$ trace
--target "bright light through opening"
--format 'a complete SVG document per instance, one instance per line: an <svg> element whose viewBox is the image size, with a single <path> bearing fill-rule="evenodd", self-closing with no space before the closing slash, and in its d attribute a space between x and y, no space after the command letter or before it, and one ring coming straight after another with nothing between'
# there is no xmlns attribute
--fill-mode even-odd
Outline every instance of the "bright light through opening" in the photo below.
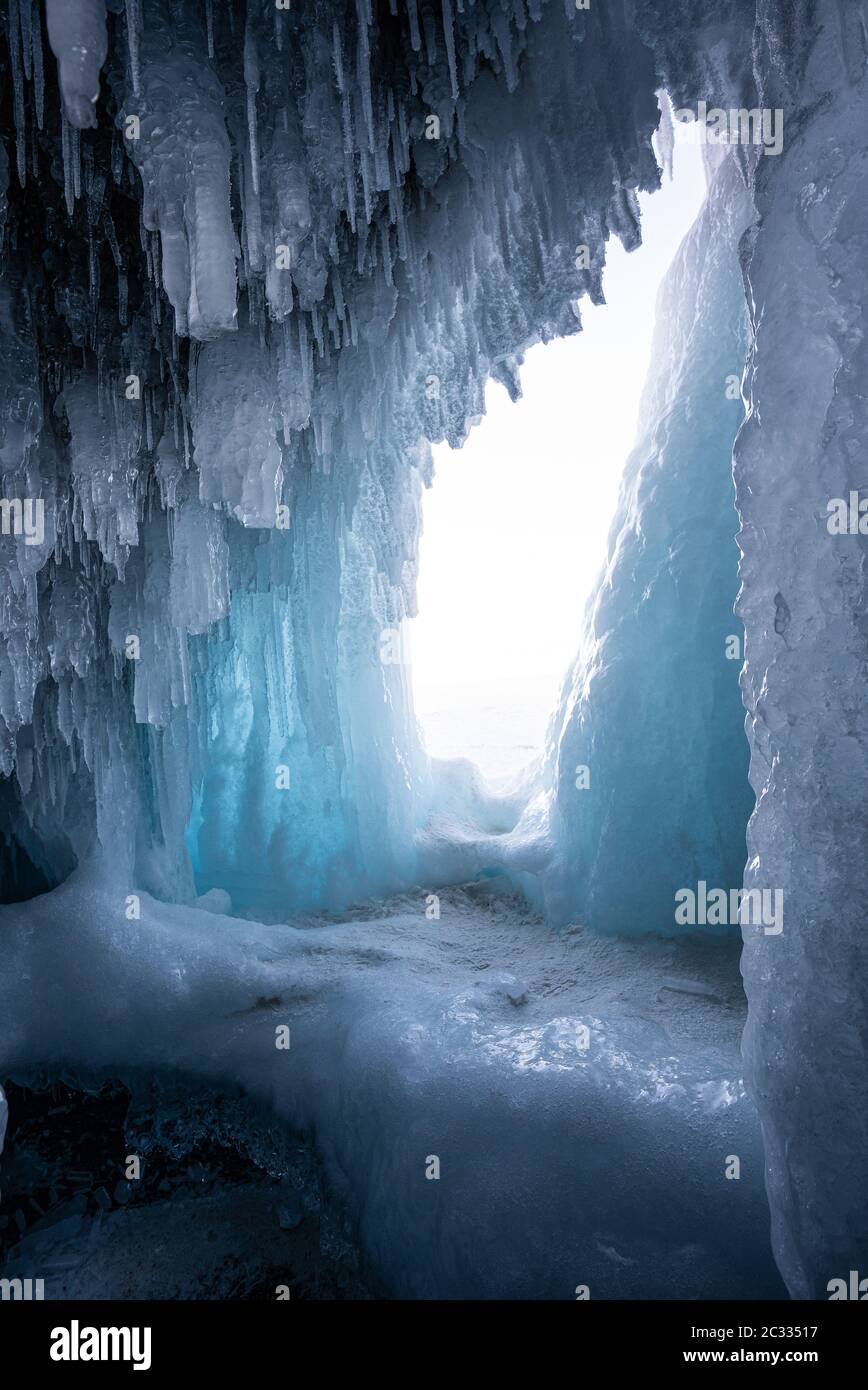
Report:
<svg viewBox="0 0 868 1390"><path fill-rule="evenodd" d="M705 198L701 149L686 143L676 145L674 179L655 194L641 196L643 247L629 256L614 239L608 243L604 283L607 305L599 308L581 300L582 333L529 351L521 373L523 398L513 405L501 385L488 383L485 418L459 451L442 444L435 449L435 481L424 500L424 529L420 550L419 613L411 633L416 708L432 756L471 758L492 782L514 774L540 753L562 679L577 650L584 605L602 563L624 463L634 441L640 397L650 357L655 301L660 281Z"/></svg>

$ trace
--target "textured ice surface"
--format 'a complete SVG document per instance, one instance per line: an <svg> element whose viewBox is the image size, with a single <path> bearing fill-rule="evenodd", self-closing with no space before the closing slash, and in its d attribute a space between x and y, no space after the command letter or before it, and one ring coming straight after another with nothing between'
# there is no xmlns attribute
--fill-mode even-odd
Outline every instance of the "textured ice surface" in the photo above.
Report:
<svg viewBox="0 0 868 1390"><path fill-rule="evenodd" d="M599 930L622 933L674 929L675 892L703 880L725 888L741 886L745 857L744 831L751 806L739 687L743 632L732 611L737 587L736 515L731 470L732 441L745 413L739 387L746 348L746 315L736 244L752 213L737 161L729 156L713 178L706 205L675 258L659 293L651 368L642 403L637 444L626 465L619 506L610 531L608 558L588 605L584 633L549 733L549 777L554 788L551 830L555 859L543 878L548 909L557 920L577 919Z"/></svg>
<svg viewBox="0 0 868 1390"><path fill-rule="evenodd" d="M14 1078L62 1066L66 1076L185 1076L224 1090L237 1084L298 1133L315 1136L328 1183L352 1216L368 1278L390 1296L575 1298L577 1285L588 1285L591 1297L775 1297L782 1292L770 1257L758 1124L738 1076L743 1003L732 949L682 942L616 943L581 932L556 936L524 913L515 899L484 887L443 893L439 918L428 918L423 894L394 900L364 920L302 922L275 928L143 899L140 921L127 921L122 887L93 886L78 872L54 893L3 911L0 938L0 1070ZM47 1298L66 1285L52 1285L52 1250L44 1250ZM740 1179L724 1176L729 1155L740 1157ZM289 1050L274 1046L281 1025L290 1028ZM437 1158L440 1178L425 1178Z"/></svg>
<svg viewBox="0 0 868 1390"><path fill-rule="evenodd" d="M865 1268L868 1249L868 1066L868 940L866 936L868 789L866 742L866 537L829 534L829 501L865 493L866 401L865 249L868 245L867 52L864 6L824 7L798 80L790 86L770 75L764 100L791 113L813 112L773 173L763 168L756 195L761 221L746 264L755 335L748 373L751 413L737 443L735 467L742 553L739 610L748 631L744 686L756 808L749 827L746 885L783 890L786 926L779 937L746 936L743 970L751 1008L745 1042L749 1080L763 1119L777 1257L794 1296L826 1298L828 1281Z"/></svg>

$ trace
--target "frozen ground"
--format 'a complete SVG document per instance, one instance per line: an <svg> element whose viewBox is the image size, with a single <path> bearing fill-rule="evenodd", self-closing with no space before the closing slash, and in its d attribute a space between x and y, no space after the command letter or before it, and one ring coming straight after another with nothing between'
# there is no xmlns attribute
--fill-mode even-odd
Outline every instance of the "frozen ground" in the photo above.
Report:
<svg viewBox="0 0 868 1390"><path fill-rule="evenodd" d="M533 919L498 879L441 892L438 905L422 895L399 898L336 921L318 917L271 927L142 898L140 921L126 920L124 893L81 871L54 893L0 912L0 1077L22 1081L54 1073L93 1085L111 1076L148 1092L155 1135L177 1085L205 1090L242 1146L251 1105L271 1115L275 1132L302 1139L315 1150L330 1200L346 1212L368 1286L394 1297L572 1298L586 1284L592 1297L749 1298L783 1294L770 1257L758 1124L741 1085L738 1046L745 1011L735 952L727 945L642 938L619 942L590 936L577 927L557 936ZM47 1296L94 1295L94 1252L83 1236L55 1249L50 1225L35 1250L24 1241L3 1272L48 1276ZM135 1286L140 1253L134 1226L159 1218L107 1212L96 1238L109 1252L99 1266L116 1288ZM236 1204L214 1193L222 1249L257 1194L246 1190ZM180 1225L165 1222L165 1240L185 1243L185 1271L191 1260L183 1195ZM276 1047L276 1029L290 1026L290 1049ZM733 1155L741 1161L738 1181L724 1176Z"/></svg>

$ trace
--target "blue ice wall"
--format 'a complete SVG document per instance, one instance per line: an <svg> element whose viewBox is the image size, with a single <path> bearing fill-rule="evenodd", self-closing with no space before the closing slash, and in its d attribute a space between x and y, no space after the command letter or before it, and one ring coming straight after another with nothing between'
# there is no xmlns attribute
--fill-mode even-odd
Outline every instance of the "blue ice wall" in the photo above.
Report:
<svg viewBox="0 0 868 1390"><path fill-rule="evenodd" d="M740 888L745 860L745 831L752 804L739 684L743 634L732 610L738 587L737 518L731 472L731 447L744 413L739 387L747 346L746 310L738 256L738 240L750 217L750 205L735 160L728 157L713 179L706 206L684 242L660 290L650 373L642 403L638 443L627 463L618 509L610 534L607 561L588 606L581 648L565 683L549 736L554 862L543 875L546 903L556 921L577 920L603 932L674 931L675 892L704 880L709 887Z"/></svg>
<svg viewBox="0 0 868 1390"><path fill-rule="evenodd" d="M403 566L411 577L418 527L418 498L428 466L427 452L419 451L416 467L402 457L400 472L382 458L359 466L350 497L333 475L312 471L290 475L293 508L286 532L234 531L229 572L233 601L228 618L197 640L189 732L194 803L187 836L199 892L218 887L229 892L235 909L285 917L289 908L341 907L354 900L383 893L412 880L414 869L413 831L421 815L428 768L411 711L408 668L400 634L414 592L400 583ZM370 532L372 514L387 521L396 560L394 580L378 575ZM337 522L328 503L338 497ZM346 478L352 461L341 460Z"/></svg>

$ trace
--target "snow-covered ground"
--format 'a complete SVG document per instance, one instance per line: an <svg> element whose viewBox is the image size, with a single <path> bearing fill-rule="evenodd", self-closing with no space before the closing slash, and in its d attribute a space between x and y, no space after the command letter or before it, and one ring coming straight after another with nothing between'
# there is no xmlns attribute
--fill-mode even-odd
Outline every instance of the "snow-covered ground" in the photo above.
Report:
<svg viewBox="0 0 868 1390"><path fill-rule="evenodd" d="M270 926L141 898L141 920L126 920L124 893L81 869L57 891L0 913L0 1074L20 1081L51 1073L89 1083L112 1076L158 1096L153 1080L199 1085L214 1096L235 1098L241 1145L250 1102L272 1114L276 1132L304 1137L316 1150L330 1198L347 1213L368 1285L394 1297L574 1298L580 1285L593 1297L763 1297L783 1293L771 1259L758 1124L740 1081L739 1038L745 1014L735 952L727 945L655 939L605 940L575 928L557 936L532 917L500 880L395 900L334 920L318 917ZM24 1242L4 1270L47 1278L46 1297L94 1291L94 1255L80 1239L53 1249L50 1227L35 1250ZM129 1289L138 1253L121 1253L130 1217L119 1212L103 1222L101 1239L113 1241L105 1278ZM735 1156L741 1177L726 1178ZM289 1049L277 1045L287 1025Z"/></svg>

